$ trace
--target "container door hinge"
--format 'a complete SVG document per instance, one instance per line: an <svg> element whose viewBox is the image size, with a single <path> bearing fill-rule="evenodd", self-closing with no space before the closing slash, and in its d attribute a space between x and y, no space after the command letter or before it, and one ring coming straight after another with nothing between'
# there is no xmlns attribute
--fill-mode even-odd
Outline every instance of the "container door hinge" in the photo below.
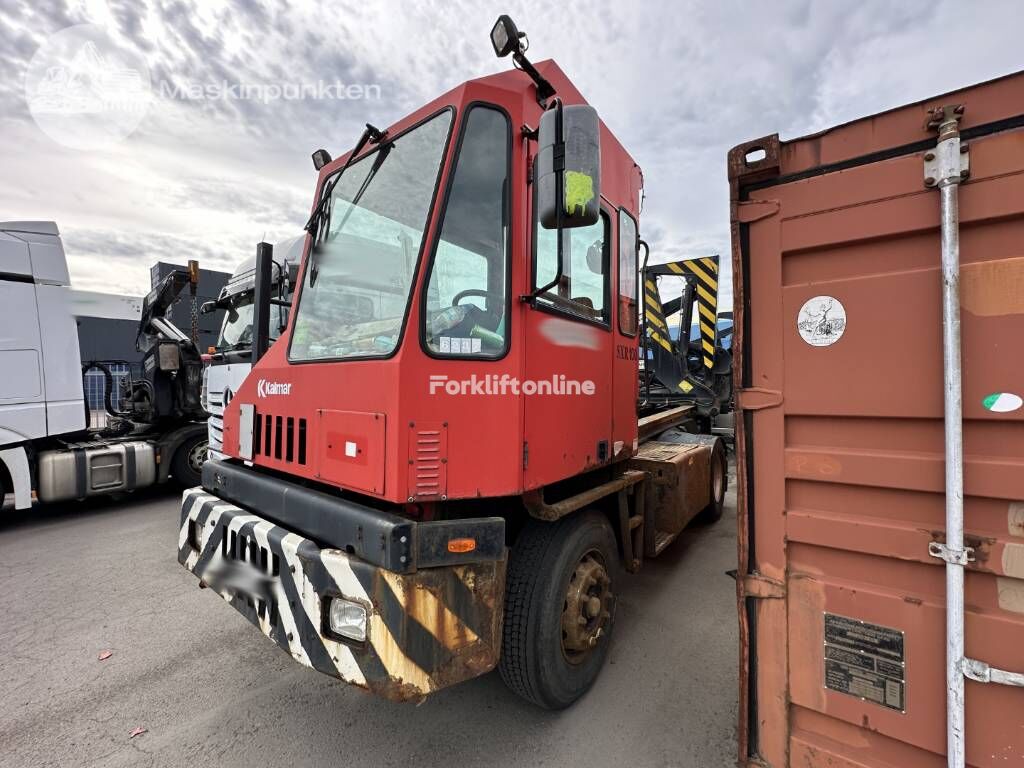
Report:
<svg viewBox="0 0 1024 768"><path fill-rule="evenodd" d="M782 204L777 200L761 200L756 201L745 201L737 204L737 218L742 223L753 223L774 216L779 213Z"/></svg>
<svg viewBox="0 0 1024 768"><path fill-rule="evenodd" d="M923 157L923 179L925 188L933 188L942 184L957 184L968 179L970 174L969 145L960 141L956 129L964 110L962 105L948 105L933 110L929 128L939 129L939 142L935 149L926 151ZM946 131L953 136L943 135Z"/></svg>
<svg viewBox="0 0 1024 768"><path fill-rule="evenodd" d="M523 448L522 461L524 471L528 466L528 444L525 440L523 443Z"/></svg>
<svg viewBox="0 0 1024 768"><path fill-rule="evenodd" d="M965 547L961 551L947 547L944 543L933 541L928 544L928 551L930 556L943 560L949 564L958 565L965 567L971 562L975 562L975 551L973 547Z"/></svg>
<svg viewBox="0 0 1024 768"><path fill-rule="evenodd" d="M784 599L786 595L785 583L756 573L746 575L743 579L742 586L744 596L760 599Z"/></svg>
<svg viewBox="0 0 1024 768"><path fill-rule="evenodd" d="M1024 687L1024 673L1017 673L996 669L984 662L964 657L962 667L964 676L971 680L982 683L992 683L1017 687Z"/></svg>

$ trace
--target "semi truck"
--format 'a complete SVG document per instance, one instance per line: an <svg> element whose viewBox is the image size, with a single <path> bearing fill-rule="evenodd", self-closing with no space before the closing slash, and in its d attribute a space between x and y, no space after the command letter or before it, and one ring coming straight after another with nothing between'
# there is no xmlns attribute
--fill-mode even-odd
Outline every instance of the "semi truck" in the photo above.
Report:
<svg viewBox="0 0 1024 768"><path fill-rule="evenodd" d="M253 316L255 285L255 258L250 258L238 266L216 299L201 306L200 313L224 310L224 317L216 345L201 355L203 362L202 403L208 415L208 457L216 459L226 458L222 452L223 411L251 369ZM276 302L272 305L268 339L274 341L287 326L288 304L296 279L305 238L301 236L283 241L275 245L271 274L272 292L276 294Z"/></svg>
<svg viewBox="0 0 1024 768"><path fill-rule="evenodd" d="M174 479L187 486L198 483L206 449L205 413L200 404L201 360L193 342L165 318L166 311L186 286L195 287L199 264L167 275L143 300L137 340L142 376L127 378L115 406L113 377L103 361L81 362L77 325L72 306L69 274L59 230L53 222L0 222L0 364L5 372L0 383L0 490L19 509L30 508L34 499L46 503L124 492ZM104 401L108 418L102 427L90 428L90 410L83 389L84 372L98 368L106 378Z"/></svg>
<svg viewBox="0 0 1024 768"><path fill-rule="evenodd" d="M787 141L771 134L739 145L728 154L733 253L739 549L740 686L739 765L761 768L790 766L862 768L987 768L1024 764L1024 354L1024 73L1018 73Z"/></svg>
<svg viewBox="0 0 1024 768"><path fill-rule="evenodd" d="M513 57L515 69L466 82L383 130L368 125L353 149L335 160L323 149L312 154L319 176L287 331L269 345L272 247L258 247L252 370L223 410L223 459L205 463L201 485L183 494L177 560L296 662L391 700L414 700L496 668L510 689L541 708L567 708L591 687L605 662L614 626L620 580L657 555L694 519L710 524L721 517L728 466L722 440L677 428L694 414L695 404L640 405L638 374L641 340L639 206L643 179L637 164L554 61L533 64L524 54L528 40L505 15L490 33L496 55Z"/></svg>

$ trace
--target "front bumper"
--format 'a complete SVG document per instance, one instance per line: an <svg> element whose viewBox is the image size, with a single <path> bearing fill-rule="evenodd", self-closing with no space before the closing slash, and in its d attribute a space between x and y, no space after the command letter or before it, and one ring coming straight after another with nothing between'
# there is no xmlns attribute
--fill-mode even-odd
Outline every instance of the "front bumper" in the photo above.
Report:
<svg viewBox="0 0 1024 768"><path fill-rule="evenodd" d="M306 538L196 487L183 493L178 560L299 663L395 701L418 699L436 690L490 671L499 659L506 561L499 560L424 568L408 573L398 573L373 565L337 549L322 548ZM360 643L334 638L325 627L327 601L335 596L363 603L368 613L366 642ZM222 586L219 574L241 562L258 574L263 588L257 593Z"/></svg>

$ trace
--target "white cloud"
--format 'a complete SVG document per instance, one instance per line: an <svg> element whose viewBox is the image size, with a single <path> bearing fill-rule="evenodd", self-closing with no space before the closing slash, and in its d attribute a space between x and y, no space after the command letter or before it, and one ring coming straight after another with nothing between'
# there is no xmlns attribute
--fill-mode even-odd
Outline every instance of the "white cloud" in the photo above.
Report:
<svg viewBox="0 0 1024 768"><path fill-rule="evenodd" d="M150 263L199 255L209 267L228 268L249 255L258 239L278 240L298 232L308 211L315 177L308 154L321 145L336 155L347 150L366 121L385 126L461 81L504 69L510 62L494 58L486 36L497 12L472 2L368 3L279 3L244 0L234 3L77 0L45 8L25 0L13 0L0 11L0 115L0 210L7 219L55 219L65 233L74 280L82 288L139 293L147 287ZM647 197L640 233L651 243L653 262L718 252L729 263L728 196L724 157L732 145L776 131L789 138L1019 68L1019 4L938 2L639 3L626 6L606 0L579 8L571 4L511 2L508 11L530 35L533 58L556 58L644 169ZM62 149L38 131L25 110L22 86L27 61L49 33L85 20L100 23L144 55L154 78L200 82L314 81L323 78L380 85L381 99L364 101L194 102L158 100L134 135L108 152L85 153ZM722 289L732 286L726 267Z"/></svg>

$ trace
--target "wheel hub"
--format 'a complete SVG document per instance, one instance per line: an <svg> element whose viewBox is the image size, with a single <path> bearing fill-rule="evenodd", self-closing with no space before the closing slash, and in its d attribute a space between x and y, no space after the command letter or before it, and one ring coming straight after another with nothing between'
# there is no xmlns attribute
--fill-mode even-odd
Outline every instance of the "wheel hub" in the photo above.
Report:
<svg viewBox="0 0 1024 768"><path fill-rule="evenodd" d="M571 662L578 663L603 637L610 616L613 596L610 590L611 580L604 566L593 552L588 552L579 561L570 578L565 597L562 618L562 645L565 655Z"/></svg>
<svg viewBox="0 0 1024 768"><path fill-rule="evenodd" d="M188 455L188 462L191 469L197 472L201 472L203 465L208 457L208 444L205 440L193 446Z"/></svg>

